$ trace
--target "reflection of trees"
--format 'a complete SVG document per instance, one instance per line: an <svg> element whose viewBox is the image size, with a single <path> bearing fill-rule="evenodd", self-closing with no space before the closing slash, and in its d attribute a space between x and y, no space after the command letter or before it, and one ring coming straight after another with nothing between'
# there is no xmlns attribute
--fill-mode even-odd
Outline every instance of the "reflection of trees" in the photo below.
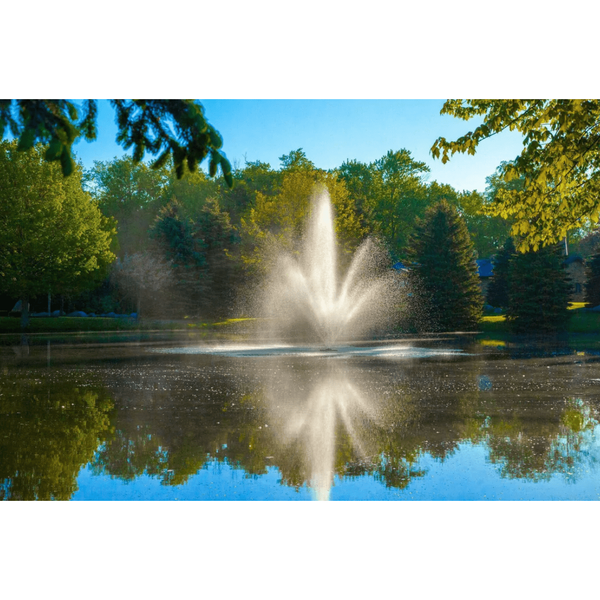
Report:
<svg viewBox="0 0 600 600"><path fill-rule="evenodd" d="M183 359L176 369L158 364L140 371L140 380L116 380L114 384L117 407L113 417L114 434L101 445L94 459L94 471L130 481L143 473L158 478L164 485L179 485L212 463L225 463L251 477L261 476L272 467L279 469L282 484L298 488L307 486L318 491L318 497L327 497L335 478L347 479L370 476L389 488L404 489L416 478L426 475L421 458L427 455L444 462L466 443L486 446L490 462L497 466L501 475L539 481L559 472L576 478L577 468L597 459L585 454L592 445L594 415L585 405L571 402L557 410L557 396L540 396L520 388L517 396L503 373L481 360L407 361L390 369L390 363L293 358L264 361L226 362L202 370L192 361L187 370ZM130 379L132 371L122 370Z"/></svg>
<svg viewBox="0 0 600 600"><path fill-rule="evenodd" d="M523 420L518 419L490 421L484 426L486 442L489 448L489 458L492 463L499 465L502 476L512 478L526 478L533 481L549 480L554 474L561 474L571 479L576 479L578 471L597 463L600 458L586 451L592 445L594 428L598 425L598 421L594 418L590 406L578 399L571 399L555 421Z"/></svg>
<svg viewBox="0 0 600 600"><path fill-rule="evenodd" d="M98 444L104 437L110 424L108 413L113 404L105 391L87 388L83 389L63 381L58 387L56 383L37 379L23 378L0 384L0 479L0 498L16 500L68 500L77 489L77 477L81 467L90 461Z"/></svg>
<svg viewBox="0 0 600 600"><path fill-rule="evenodd" d="M249 477L267 473L270 444L264 441L272 436L267 428L260 430L260 410L255 407L252 397L239 388L238 383L211 371L197 373L197 369L187 371L183 368L176 374L157 365L150 370L141 370L139 379L131 379L134 369L123 371L123 379L117 374L113 379L114 395L117 405L122 409L114 413L114 433L97 451L92 466L94 473L107 475L128 481L144 474L159 478L163 485L181 485L211 461L226 461L235 468L243 469Z"/></svg>

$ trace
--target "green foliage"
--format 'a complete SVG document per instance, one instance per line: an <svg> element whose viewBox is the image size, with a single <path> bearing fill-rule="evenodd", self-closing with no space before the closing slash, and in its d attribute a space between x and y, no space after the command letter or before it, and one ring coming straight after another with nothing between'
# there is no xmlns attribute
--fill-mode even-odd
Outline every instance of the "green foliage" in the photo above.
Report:
<svg viewBox="0 0 600 600"><path fill-rule="evenodd" d="M489 209L490 214L515 219L510 234L520 237L519 251L524 251L552 244L566 236L568 231L588 227L597 223L600 213L600 100L544 100L447 100L441 112L466 120L478 116L483 117L483 123L456 141L449 141L442 137L438 138L431 149L433 156L445 162L456 152L474 154L480 142L504 130L515 130L524 135L524 150L512 163L503 163L500 170L500 179L505 185L514 180L522 180L523 188L501 188Z"/></svg>
<svg viewBox="0 0 600 600"><path fill-rule="evenodd" d="M355 161L346 161L337 172L339 176L353 193L362 226L367 228L369 232L384 240L395 254L405 245L414 225L415 217L423 215L427 204L426 187L423 182L423 175L430 170L425 163L415 161L407 149L396 151L390 150L386 155L368 165Z"/></svg>
<svg viewBox="0 0 600 600"><path fill-rule="evenodd" d="M419 220L410 239L409 254L412 261L410 276L413 284L412 310L426 315L430 328L445 331L450 330L473 329L477 326L482 313L483 303L474 255L474 250L464 221L455 208L444 200L427 210L424 219Z"/></svg>
<svg viewBox="0 0 600 600"><path fill-rule="evenodd" d="M487 294L487 303L495 307L507 308L509 303L510 262L516 253L514 243L511 237L509 237L502 248L493 258L493 276L488 287Z"/></svg>
<svg viewBox="0 0 600 600"><path fill-rule="evenodd" d="M116 112L118 129L117 142L126 149L133 148L133 159L136 164L142 160L146 152L158 156L151 168L161 168L171 159L178 178L182 177L186 169L194 173L201 162L208 157L210 177L215 176L219 167L229 187L233 182L230 163L221 151L222 137L207 121L201 104L192 100L126 100L116 99L110 101ZM72 102L65 100L0 100L0 141L7 130L18 140L19 150L29 150L37 143L49 144L44 155L46 160L60 162L63 175L68 176L74 171L72 144L82 135L87 141L96 139L97 100L83 100L83 111Z"/></svg>
<svg viewBox="0 0 600 600"><path fill-rule="evenodd" d="M342 252L347 255L356 248L366 233L361 227L353 202L343 181L339 180L336 175L303 169L289 171L285 173L278 193L270 196L257 191L255 203L241 221L241 257L247 269L253 272L261 272L265 268L272 249L284 249L291 252L296 251L306 225L313 195L323 186L328 190L335 213L335 226Z"/></svg>
<svg viewBox="0 0 600 600"><path fill-rule="evenodd" d="M279 159L281 162L281 167L282 171L293 171L304 170L311 171L315 170L315 165L307 158L305 153L301 147L297 150L292 150L288 155L282 155Z"/></svg>
<svg viewBox="0 0 600 600"><path fill-rule="evenodd" d="M235 283L236 270L230 253L236 241L235 234L227 213L221 210L218 200L209 198L193 217L186 216L177 199L173 199L160 212L151 230L151 234L162 256L171 262L175 283L175 289L180 305L188 310L200 310L205 313L224 315L231 304L231 293Z"/></svg>
<svg viewBox="0 0 600 600"><path fill-rule="evenodd" d="M45 161L45 149L39 145L27 151L18 150L16 142L0 142L0 249L0 290L19 298L34 297L40 294L73 292L92 286L105 275L115 256L110 250L111 239L115 232L111 221L102 215L97 205L81 187L81 168L76 164L71 177L63 178L59 165Z"/></svg>
<svg viewBox="0 0 600 600"><path fill-rule="evenodd" d="M570 314L568 308L571 286L563 263L564 258L559 247L555 245L514 255L509 262L509 301L507 313L512 329L518 333L541 332L554 332L566 329Z"/></svg>
<svg viewBox="0 0 600 600"><path fill-rule="evenodd" d="M142 162L136 164L130 156L104 162L95 161L93 168L87 172L85 178L86 186L105 215L116 219L117 233L114 244L114 250L121 258L148 249L148 230L160 209L166 202L168 195L168 187L172 184L167 167L153 170ZM182 181L193 178L195 175L188 174Z"/></svg>

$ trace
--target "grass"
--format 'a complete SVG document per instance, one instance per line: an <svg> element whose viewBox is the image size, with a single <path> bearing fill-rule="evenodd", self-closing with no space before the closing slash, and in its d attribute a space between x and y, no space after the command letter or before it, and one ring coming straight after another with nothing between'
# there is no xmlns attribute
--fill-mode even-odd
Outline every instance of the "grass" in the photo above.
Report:
<svg viewBox="0 0 600 600"><path fill-rule="evenodd" d="M27 333L105 332L134 331L183 331L198 330L206 333L223 331L241 323L249 323L257 320L252 318L234 318L217 321L197 321L187 318L183 320L140 320L121 318L104 318L100 317L86 318L71 317L47 318L31 318ZM583 311L585 303L570 303L569 309L573 311L569 320L567 332L575 334L600 334L600 313ZM510 328L505 315L483 316L480 322L480 331L487 333L510 333ZM0 333L21 333L20 324L20 319L15 317L0 317Z"/></svg>
<svg viewBox="0 0 600 600"><path fill-rule="evenodd" d="M131 331L179 330L183 331L195 328L206 330L231 326L241 322L254 320L243 318L229 319L217 322L207 321L188 322L173 320L139 320L122 318L82 317L65 317L53 318L35 317L30 319L29 325L26 332L34 334L39 333L92 332ZM0 317L0 333L21 333L20 318L12 317Z"/></svg>
<svg viewBox="0 0 600 600"><path fill-rule="evenodd" d="M570 302L568 308L572 311L567 326L567 333L577 333L600 334L600 313L584 311L586 304L582 302ZM494 316L483 316L480 322L482 332L503 332L510 333L510 328L505 315L496 315Z"/></svg>

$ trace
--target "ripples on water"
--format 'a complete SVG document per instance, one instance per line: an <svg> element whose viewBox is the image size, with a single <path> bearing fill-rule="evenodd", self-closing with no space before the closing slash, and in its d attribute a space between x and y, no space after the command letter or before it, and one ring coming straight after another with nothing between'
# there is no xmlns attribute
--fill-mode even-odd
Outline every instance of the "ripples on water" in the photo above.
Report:
<svg viewBox="0 0 600 600"><path fill-rule="evenodd" d="M195 344L147 340L144 344L32 344L25 353L8 346L0 346L0 496L5 499L593 499L599 498L598 391L600 372L597 353L565 349L525 353L521 348L470 343L418 344L402 342L334 348Z"/></svg>

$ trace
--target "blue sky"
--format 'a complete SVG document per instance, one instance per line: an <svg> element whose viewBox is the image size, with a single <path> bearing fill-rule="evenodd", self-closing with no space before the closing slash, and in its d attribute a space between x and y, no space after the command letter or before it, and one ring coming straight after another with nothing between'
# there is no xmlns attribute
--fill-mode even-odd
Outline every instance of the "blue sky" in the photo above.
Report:
<svg viewBox="0 0 600 600"><path fill-rule="evenodd" d="M328 169L340 166L347 158L369 163L381 157L389 150L408 149L415 159L426 163L430 168L429 180L449 184L459 190L485 190L485 178L492 174L500 162L514 158L522 149L521 136L516 133L507 132L483 143L475 156L456 155L445 165L431 157L430 148L439 135L455 139L473 128L477 123L439 115L444 100L211 100L201 100L208 120L222 134L224 141L223 150L234 165L243 166L245 160L268 162L274 169L280 166L279 157L299 148L303 149L310 160L319 168ZM77 144L75 151L86 168L92 167L94 160L108 160L126 153L115 141L116 129L113 110L107 102L99 102L98 139L90 143L83 141Z"/></svg>

